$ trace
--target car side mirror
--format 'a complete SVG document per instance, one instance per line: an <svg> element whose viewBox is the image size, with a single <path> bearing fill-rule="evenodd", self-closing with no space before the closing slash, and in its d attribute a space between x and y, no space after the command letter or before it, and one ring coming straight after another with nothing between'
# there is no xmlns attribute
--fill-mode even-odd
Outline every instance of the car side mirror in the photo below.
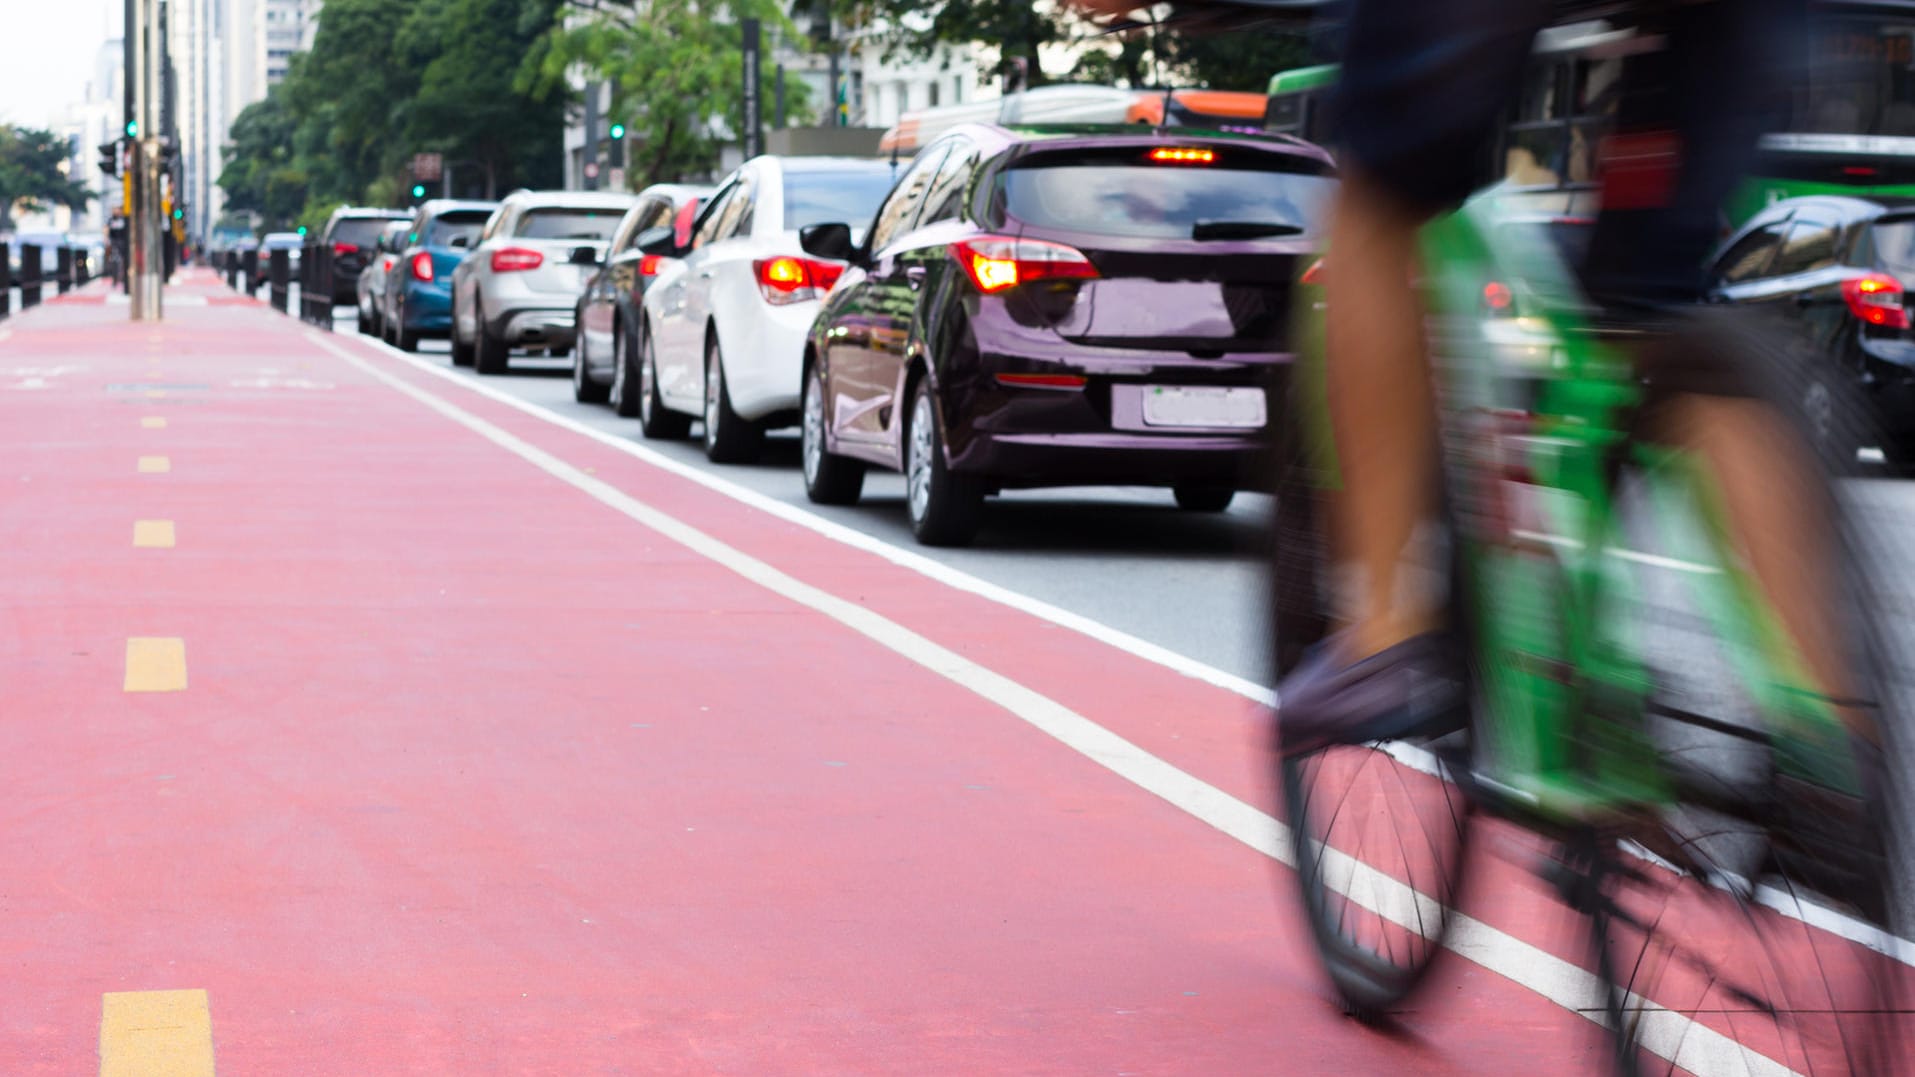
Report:
<svg viewBox="0 0 1915 1077"><path fill-rule="evenodd" d="M839 222L807 225L799 230L799 245L805 253L819 258L838 261L853 262L856 254L849 225Z"/></svg>
<svg viewBox="0 0 1915 1077"><path fill-rule="evenodd" d="M579 246L572 250L569 261L574 265L587 266L595 266L599 264L599 256L597 250L590 246Z"/></svg>
<svg viewBox="0 0 1915 1077"><path fill-rule="evenodd" d="M471 237L466 234L455 235L449 242L448 246L452 248L468 248L471 244Z"/></svg>

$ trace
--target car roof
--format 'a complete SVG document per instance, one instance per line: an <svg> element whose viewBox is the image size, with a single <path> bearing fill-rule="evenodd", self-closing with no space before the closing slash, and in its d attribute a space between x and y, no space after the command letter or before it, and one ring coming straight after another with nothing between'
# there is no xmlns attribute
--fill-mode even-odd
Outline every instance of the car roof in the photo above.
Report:
<svg viewBox="0 0 1915 1077"><path fill-rule="evenodd" d="M419 208L427 217L436 217L447 212L472 211L490 213L498 208L499 202L477 200L435 199L423 202Z"/></svg>
<svg viewBox="0 0 1915 1077"><path fill-rule="evenodd" d="M332 215L333 220L349 218L396 219L410 216L410 211L381 207L364 207L342 206L335 210Z"/></svg>
<svg viewBox="0 0 1915 1077"><path fill-rule="evenodd" d="M846 156L764 155L749 161L746 165L760 165L773 162L784 173L798 175L837 172L873 172L892 167L892 160L887 156L860 157Z"/></svg>
<svg viewBox="0 0 1915 1077"><path fill-rule="evenodd" d="M637 197L642 198L654 195L664 195L670 197L675 204L680 204L684 201L709 196L716 189L709 185L670 183L651 184L639 191Z"/></svg>
<svg viewBox="0 0 1915 1077"><path fill-rule="evenodd" d="M601 208L626 208L638 197L634 194L618 192L574 191L573 190L517 190L508 195L506 201L523 204Z"/></svg>

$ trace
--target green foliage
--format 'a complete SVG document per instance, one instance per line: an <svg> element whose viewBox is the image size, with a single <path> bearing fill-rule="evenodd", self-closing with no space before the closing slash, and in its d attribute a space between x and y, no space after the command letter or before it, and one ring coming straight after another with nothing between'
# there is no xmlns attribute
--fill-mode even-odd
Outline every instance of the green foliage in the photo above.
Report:
<svg viewBox="0 0 1915 1077"><path fill-rule="evenodd" d="M83 184L68 177L60 166L69 159L70 148L66 139L48 130L0 124L0 227L8 224L15 209L36 213L56 204L76 208L83 207L90 196Z"/></svg>
<svg viewBox="0 0 1915 1077"><path fill-rule="evenodd" d="M1021 65L1029 86L1050 82L1050 74L1042 69L1039 50L1045 46L1070 42L1084 26L1063 4L1036 5L1030 0L944 0L927 4L924 0L824 0L843 25L870 28L888 56L901 54L919 57L931 56L941 46L987 45L997 50L1001 59L991 74L1002 76ZM816 0L801 0L809 5Z"/></svg>
<svg viewBox="0 0 1915 1077"><path fill-rule="evenodd" d="M629 181L632 186L710 175L717 167L720 150L743 127L739 19L759 18L767 40L775 28L791 39L799 36L775 0L653 0L642 4L610 0L576 6L571 26L553 27L539 47L537 67L528 65L519 86L534 94L548 94L563 88L567 72L582 67L592 79L611 82L613 103L608 120L625 123ZM787 83L787 115L795 122L808 114L807 87L793 79ZM771 63L763 63L760 72L761 123L766 121L775 79Z"/></svg>
<svg viewBox="0 0 1915 1077"><path fill-rule="evenodd" d="M329 0L322 9L312 51L294 56L286 79L235 121L220 182L234 208L259 212L272 228L319 221L340 203L400 205L413 182L407 167L415 153L439 152L452 172L455 192L495 196L516 186L555 186L562 171L563 93L536 100L515 88L520 69L556 21L559 0Z"/></svg>

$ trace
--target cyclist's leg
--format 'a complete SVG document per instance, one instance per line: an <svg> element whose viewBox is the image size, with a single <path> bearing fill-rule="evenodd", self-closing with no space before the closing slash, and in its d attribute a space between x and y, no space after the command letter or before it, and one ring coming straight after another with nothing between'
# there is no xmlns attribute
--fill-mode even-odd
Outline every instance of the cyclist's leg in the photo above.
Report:
<svg viewBox="0 0 1915 1077"><path fill-rule="evenodd" d="M1436 482L1434 413L1420 302L1411 284L1419 229L1434 214L1459 203L1484 180L1497 119L1514 92L1549 5L1528 0L1360 0L1352 11L1338 100L1343 182L1331 223L1326 275L1327 394L1341 488L1333 495L1327 539L1335 563L1357 582L1355 601L1337 613L1345 628L1323 653L1288 676L1281 687L1284 742L1293 750L1325 737L1361 735L1389 712L1405 715L1419 702L1407 695L1427 679L1395 676L1402 668L1435 665L1441 657L1426 633L1437 611L1422 609L1399 587L1398 568L1413 533L1429 512Z"/></svg>

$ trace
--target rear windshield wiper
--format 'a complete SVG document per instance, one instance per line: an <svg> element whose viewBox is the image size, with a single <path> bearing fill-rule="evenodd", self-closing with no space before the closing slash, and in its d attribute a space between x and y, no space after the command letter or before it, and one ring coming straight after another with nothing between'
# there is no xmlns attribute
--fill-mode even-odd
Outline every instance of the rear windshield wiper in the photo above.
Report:
<svg viewBox="0 0 1915 1077"><path fill-rule="evenodd" d="M1305 230L1300 226L1287 222L1273 221L1199 221L1192 227L1191 236L1196 240L1251 239L1300 235Z"/></svg>

